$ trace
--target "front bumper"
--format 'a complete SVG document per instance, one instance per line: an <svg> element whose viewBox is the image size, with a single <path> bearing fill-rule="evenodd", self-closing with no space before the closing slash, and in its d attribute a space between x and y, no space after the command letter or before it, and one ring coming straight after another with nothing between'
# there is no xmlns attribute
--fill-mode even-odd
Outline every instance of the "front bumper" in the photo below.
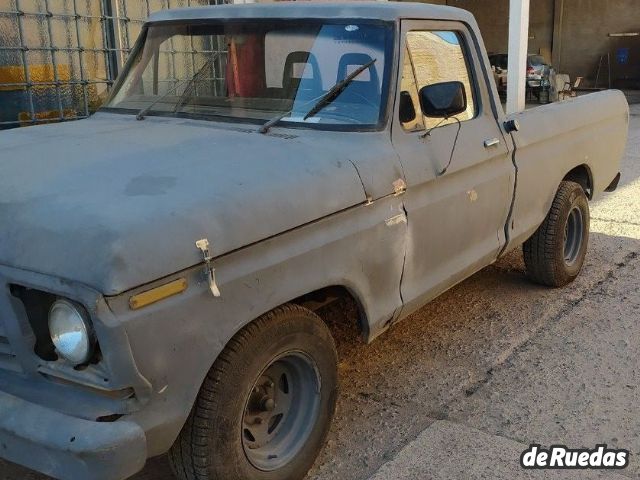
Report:
<svg viewBox="0 0 640 480"><path fill-rule="evenodd" d="M0 391L0 457L62 480L75 480L79 479L94 480L114 480L127 478L142 469L147 457L147 451L145 433L139 425L131 421L123 420L107 423L79 419L28 402Z"/></svg>

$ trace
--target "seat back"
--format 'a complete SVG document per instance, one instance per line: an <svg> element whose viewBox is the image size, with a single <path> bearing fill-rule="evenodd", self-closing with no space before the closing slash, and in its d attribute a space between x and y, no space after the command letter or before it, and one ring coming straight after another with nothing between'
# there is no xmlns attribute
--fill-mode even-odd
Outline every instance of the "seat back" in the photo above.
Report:
<svg viewBox="0 0 640 480"><path fill-rule="evenodd" d="M322 86L322 80L318 62L316 57L312 53L303 51L290 52L286 59L283 74L283 88L285 92L285 96L292 96L297 92L304 90L317 93L321 92ZM303 77L309 70L310 66L311 77Z"/></svg>
<svg viewBox="0 0 640 480"><path fill-rule="evenodd" d="M346 97L350 95L358 95L373 99L381 95L381 91L379 78L377 70L374 63L368 70L361 73L359 77L355 79L347 89L343 95ZM349 69L349 67L353 67L357 68L374 60L368 54L362 53L349 53L343 55L339 62L337 78L337 82L341 81L349 75L355 68ZM367 72L369 76L368 80L362 80L361 77L366 78Z"/></svg>

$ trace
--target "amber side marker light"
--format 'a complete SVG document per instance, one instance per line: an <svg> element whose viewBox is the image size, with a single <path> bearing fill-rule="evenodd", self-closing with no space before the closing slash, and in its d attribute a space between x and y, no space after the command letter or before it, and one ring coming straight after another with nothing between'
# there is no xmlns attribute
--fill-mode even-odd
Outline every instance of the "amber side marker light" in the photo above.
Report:
<svg viewBox="0 0 640 480"><path fill-rule="evenodd" d="M152 289L133 296L130 298L129 303L131 309L136 310L147 306L164 299L184 292L188 286L187 279L182 278Z"/></svg>

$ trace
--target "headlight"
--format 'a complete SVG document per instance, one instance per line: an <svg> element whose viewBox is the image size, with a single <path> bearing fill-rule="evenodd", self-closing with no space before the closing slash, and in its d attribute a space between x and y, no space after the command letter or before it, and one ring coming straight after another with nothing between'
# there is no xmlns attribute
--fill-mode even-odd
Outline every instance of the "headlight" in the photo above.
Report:
<svg viewBox="0 0 640 480"><path fill-rule="evenodd" d="M52 341L58 353L75 365L77 365L87 362L90 358L92 352L93 342L93 336L90 324L88 319L83 311L72 303L66 300L57 300L52 306L49 312L49 330Z"/></svg>

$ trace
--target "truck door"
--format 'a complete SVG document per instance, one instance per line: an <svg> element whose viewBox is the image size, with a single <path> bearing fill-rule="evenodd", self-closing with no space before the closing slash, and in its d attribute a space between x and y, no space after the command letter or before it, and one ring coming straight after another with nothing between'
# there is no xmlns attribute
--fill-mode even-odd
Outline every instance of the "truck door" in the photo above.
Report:
<svg viewBox="0 0 640 480"><path fill-rule="evenodd" d="M402 23L400 43L400 65L392 133L392 141L402 163L407 185L404 202L408 220L408 246L401 290L405 307L401 315L406 315L445 290L495 260L504 241L504 229L513 193L514 169L507 144L496 119L498 105L493 104L494 89L488 89L487 68L478 52L481 47L466 26L456 22L407 21ZM422 113L418 93L423 86L450 81L458 81L464 83L468 109L454 118L427 118ZM412 119L411 104L416 113Z"/></svg>

